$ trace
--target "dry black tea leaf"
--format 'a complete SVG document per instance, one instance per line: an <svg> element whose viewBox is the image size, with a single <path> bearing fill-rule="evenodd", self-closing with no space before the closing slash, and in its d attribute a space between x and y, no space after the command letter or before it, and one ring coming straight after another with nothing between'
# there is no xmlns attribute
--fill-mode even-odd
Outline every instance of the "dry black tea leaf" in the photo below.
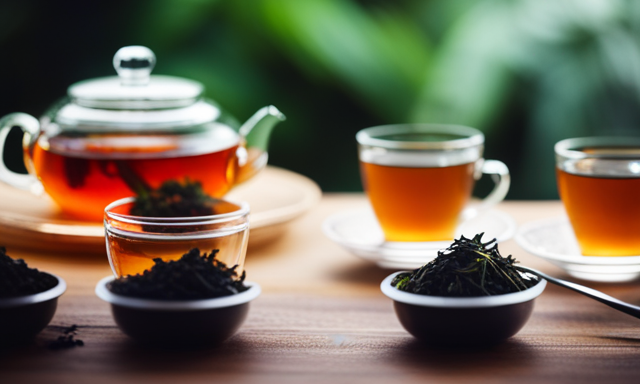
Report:
<svg viewBox="0 0 640 384"><path fill-rule="evenodd" d="M174 180L165 181L158 189L147 189L139 193L130 212L131 215L149 217L183 217L206 216L215 214L215 206L220 200L212 197L205 193L200 182L194 181L186 180L182 183Z"/></svg>
<svg viewBox="0 0 640 384"><path fill-rule="evenodd" d="M434 260L410 273L403 273L396 276L391 284L400 290L412 293L436 296L461 297L469 297L495 295L517 292L527 289L537 284L539 280L535 277L528 275L524 275L517 271L515 265L517 261L510 255L506 257L501 256L498 250L496 238L483 244L481 240L483 232L470 239L460 236L449 248L438 252L438 256Z"/></svg>
<svg viewBox="0 0 640 384"><path fill-rule="evenodd" d="M14 259L6 254L6 248L0 246L0 298L6 298L24 296L38 293L46 291L54 287L58 284L58 280L51 275L28 267L24 260L20 259Z"/></svg>
<svg viewBox="0 0 640 384"><path fill-rule="evenodd" d="M77 336L78 326L74 324L74 325L62 329L63 336L62 334L55 340L49 343L48 348L54 350L69 349L78 346L84 346L83 340L77 339L74 338Z"/></svg>
<svg viewBox="0 0 640 384"><path fill-rule="evenodd" d="M201 255L199 249L195 248L183 255L179 260L165 262L161 258L154 259L155 265L150 269L141 274L127 276L115 280L108 285L108 289L115 294L132 297L165 300L187 300L204 299L228 296L242 292L248 289L243 283L245 278L245 272L239 278L236 271L237 265L229 268L222 262L215 258L219 250L214 250L209 254L204 253Z"/></svg>

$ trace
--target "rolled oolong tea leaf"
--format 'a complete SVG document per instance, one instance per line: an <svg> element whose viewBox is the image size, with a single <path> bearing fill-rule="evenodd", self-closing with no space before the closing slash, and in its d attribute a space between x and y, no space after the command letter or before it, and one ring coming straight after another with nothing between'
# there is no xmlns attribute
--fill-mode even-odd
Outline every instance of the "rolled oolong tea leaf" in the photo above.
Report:
<svg viewBox="0 0 640 384"><path fill-rule="evenodd" d="M164 300L189 300L215 298L236 294L249 289L244 285L245 271L239 278L236 271L237 265L229 268L222 262L215 258L219 250L214 250L209 254L204 253L201 255L199 249L195 248L183 255L179 260L165 262L160 258L154 259L155 265L150 269L141 274L127 276L115 280L108 285L108 289L115 294L131 297Z"/></svg>
<svg viewBox="0 0 640 384"><path fill-rule="evenodd" d="M528 275L524 275L517 271L515 265L517 261L510 255L506 257L501 256L498 250L496 238L483 244L481 240L483 232L470 239L461 236L448 248L438 252L438 256L432 261L410 273L401 273L394 278L391 284L398 289L407 292L426 295L454 297L473 297L505 294L525 290L537 284L539 280L535 277Z"/></svg>
<svg viewBox="0 0 640 384"><path fill-rule="evenodd" d="M205 193L199 181L191 181L187 179L183 183L173 180L169 180L163 183L159 188L142 191L136 198L130 213L135 216L154 217L183 217L206 216L215 214L214 205L221 200L212 197Z"/></svg>
<svg viewBox="0 0 640 384"><path fill-rule="evenodd" d="M24 260L20 259L14 259L7 255L5 247L0 247L0 298L9 298L30 295L46 291L54 287L58 284L58 280L51 275L28 267Z"/></svg>

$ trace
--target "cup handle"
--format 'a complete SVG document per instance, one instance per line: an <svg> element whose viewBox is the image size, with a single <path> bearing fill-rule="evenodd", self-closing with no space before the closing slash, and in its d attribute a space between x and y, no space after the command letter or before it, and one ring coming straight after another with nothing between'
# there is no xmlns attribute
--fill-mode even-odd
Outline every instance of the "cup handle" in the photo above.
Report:
<svg viewBox="0 0 640 384"><path fill-rule="evenodd" d="M23 143L23 148L29 148L33 140L36 139L40 129L40 125L37 119L25 113L13 113L3 117L0 121L0 181L19 189L28 190L36 194L42 193L43 189L42 185L34 175L30 174L22 174L14 172L7 168L4 162L4 148L6 143L6 139L12 127L17 126L24 132Z"/></svg>
<svg viewBox="0 0 640 384"><path fill-rule="evenodd" d="M508 192L510 185L510 176L508 168L503 162L496 160L489 160L479 159L476 168L476 172L475 177L477 181L483 174L491 175L495 185L494 189L484 198L480 204L474 207L470 207L465 209L462 214L462 220L465 221L473 218L486 211L504 199Z"/></svg>

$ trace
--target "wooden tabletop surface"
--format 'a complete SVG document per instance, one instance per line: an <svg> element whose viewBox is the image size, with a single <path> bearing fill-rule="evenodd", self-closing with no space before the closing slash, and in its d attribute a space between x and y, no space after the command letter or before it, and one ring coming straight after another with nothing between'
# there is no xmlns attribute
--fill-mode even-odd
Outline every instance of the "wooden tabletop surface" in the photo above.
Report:
<svg viewBox="0 0 640 384"><path fill-rule="evenodd" d="M516 336L497 346L481 349L434 349L420 344L401 327L394 313L391 300L382 295L379 288L380 281L390 273L353 256L326 238L320 230L322 221L333 213L366 206L366 200L362 194L327 194L316 208L293 223L283 237L269 244L248 250L246 267L249 279L262 285L263 293L251 304L250 315L238 334L219 346L193 350L157 350L137 344L119 331L112 318L108 305L93 294L96 282L111 273L106 255L68 255L35 253L16 249L8 249L11 256L25 259L31 266L57 274L67 280L68 290L60 299L57 312L51 323L30 345L0 349L0 383L32 382L37 383L187 383L191 382L260 383L531 383L640 383L640 321L573 292L550 285L538 299L531 319ZM497 208L511 214L518 223L564 214L561 203L554 202L505 202ZM512 239L499 246L503 255L512 254L523 263L562 278L571 279L556 267L523 251ZM621 284L585 283L630 303L640 304L640 282ZM73 324L79 325L77 338L84 340L85 346L61 350L50 350L45 346L60 334L62 328Z"/></svg>

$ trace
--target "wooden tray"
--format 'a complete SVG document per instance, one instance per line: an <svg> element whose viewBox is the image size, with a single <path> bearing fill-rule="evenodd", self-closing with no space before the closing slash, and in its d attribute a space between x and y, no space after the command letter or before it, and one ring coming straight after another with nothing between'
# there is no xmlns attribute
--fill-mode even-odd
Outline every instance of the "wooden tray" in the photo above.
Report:
<svg viewBox="0 0 640 384"><path fill-rule="evenodd" d="M32 249L81 253L105 253L104 229L102 223L84 222L66 218L51 199L46 196L38 197L31 194L0 183L0 245L8 247L18 247ZM235 201L248 201L251 207L250 222L250 246L258 246L276 239L286 228L287 223L301 215L318 203L321 196L321 190L313 181L297 173L274 167L269 167L251 180L233 189L224 199Z"/></svg>

